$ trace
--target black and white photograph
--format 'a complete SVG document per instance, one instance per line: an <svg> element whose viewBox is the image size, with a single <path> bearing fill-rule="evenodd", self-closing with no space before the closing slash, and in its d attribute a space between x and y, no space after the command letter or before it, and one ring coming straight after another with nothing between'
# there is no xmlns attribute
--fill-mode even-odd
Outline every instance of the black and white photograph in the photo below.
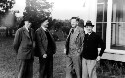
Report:
<svg viewBox="0 0 125 78"><path fill-rule="evenodd" d="M125 19L125 0L0 0L0 78L125 78Z"/></svg>

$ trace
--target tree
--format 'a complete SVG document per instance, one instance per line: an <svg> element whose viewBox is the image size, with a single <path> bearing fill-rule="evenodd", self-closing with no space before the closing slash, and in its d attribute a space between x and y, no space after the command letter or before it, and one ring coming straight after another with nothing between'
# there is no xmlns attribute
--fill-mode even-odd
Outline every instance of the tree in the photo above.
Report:
<svg viewBox="0 0 125 78"><path fill-rule="evenodd" d="M55 22L54 18L53 20L51 16L49 19L48 29L51 30L52 30Z"/></svg>
<svg viewBox="0 0 125 78"><path fill-rule="evenodd" d="M29 18L31 19L33 23L32 28L34 28L36 30L39 26L40 22L43 18L48 17L51 15L51 11L53 4L48 2L45 0L26 0L26 6L24 14L24 17Z"/></svg>
<svg viewBox="0 0 125 78"><path fill-rule="evenodd" d="M13 9L13 5L15 4L15 1L13 0L0 0L0 16L2 14L3 15L7 13L12 7Z"/></svg>
<svg viewBox="0 0 125 78"><path fill-rule="evenodd" d="M7 28L6 32L6 36L7 36L10 34L11 36L12 34L12 32L10 28L16 24L16 22L15 24L16 19L14 15L15 14L10 11L13 7L15 3L15 0L0 0L0 26L6 26ZM8 35L8 30L9 32L9 33Z"/></svg>
<svg viewBox="0 0 125 78"><path fill-rule="evenodd" d="M56 22L55 25L55 30L60 30L62 28L63 24L62 22Z"/></svg>
<svg viewBox="0 0 125 78"><path fill-rule="evenodd" d="M83 28L84 28L84 21L85 20L81 19L79 21L79 26Z"/></svg>
<svg viewBox="0 0 125 78"><path fill-rule="evenodd" d="M5 16L12 7L13 9L13 5L15 4L15 1L13 0L0 0L0 22L1 20L4 16L4 14Z"/></svg>
<svg viewBox="0 0 125 78"><path fill-rule="evenodd" d="M64 20L63 23L64 24L62 28L63 34L64 32L65 38L69 33L69 29L70 31L71 25L70 20Z"/></svg>

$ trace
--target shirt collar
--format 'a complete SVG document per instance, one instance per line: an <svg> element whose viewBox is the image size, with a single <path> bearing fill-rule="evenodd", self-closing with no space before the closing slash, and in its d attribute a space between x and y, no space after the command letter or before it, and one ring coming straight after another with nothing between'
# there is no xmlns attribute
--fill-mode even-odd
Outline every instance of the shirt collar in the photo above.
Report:
<svg viewBox="0 0 125 78"><path fill-rule="evenodd" d="M93 32L89 33L86 33L89 35Z"/></svg>
<svg viewBox="0 0 125 78"><path fill-rule="evenodd" d="M28 27L24 25L24 26L29 33Z"/></svg>
<svg viewBox="0 0 125 78"><path fill-rule="evenodd" d="M90 33L86 33L89 35L90 35L94 32L93 31Z"/></svg>
<svg viewBox="0 0 125 78"><path fill-rule="evenodd" d="M73 31L76 31L78 27L77 25L75 28L71 28L75 30Z"/></svg>
<svg viewBox="0 0 125 78"><path fill-rule="evenodd" d="M42 26L41 26L45 32L46 30L48 29L44 27Z"/></svg>

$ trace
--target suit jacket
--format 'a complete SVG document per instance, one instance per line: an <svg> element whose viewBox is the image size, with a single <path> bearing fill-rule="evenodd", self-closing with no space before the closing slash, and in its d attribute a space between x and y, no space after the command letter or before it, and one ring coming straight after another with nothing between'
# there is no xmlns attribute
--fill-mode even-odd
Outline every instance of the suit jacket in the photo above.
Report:
<svg viewBox="0 0 125 78"><path fill-rule="evenodd" d="M82 56L86 59L95 60L96 59L99 54L99 56L103 56L102 55L105 49L105 45L102 39L101 40L101 36L100 38L95 32L93 32L89 35L86 34L84 40L84 48L82 54ZM98 54L98 49L99 45L101 48L100 53Z"/></svg>
<svg viewBox="0 0 125 78"><path fill-rule="evenodd" d="M42 27L41 27L37 29L35 33L36 37L36 45L35 56L42 57L44 53L45 54L51 54L51 55L55 54L56 50L56 45L54 40L52 36L49 31L48 31L50 35L51 40L51 44L48 44L48 42L47 36L45 32ZM53 45L50 47L47 46L49 45ZM48 49L48 48L49 48L49 52Z"/></svg>
<svg viewBox="0 0 125 78"><path fill-rule="evenodd" d="M20 59L32 59L33 57L34 51L33 53L35 45L34 39L35 41L34 37L35 39L34 34L34 33L33 29L29 29L31 30L30 35L29 33L26 29L25 27L20 27L22 28L19 28L16 32L13 44L14 48L14 50L15 50L17 54L17 58Z"/></svg>
<svg viewBox="0 0 125 78"><path fill-rule="evenodd" d="M77 29L74 31L74 35L75 39L74 40L76 47L74 47L75 50L81 54L82 50L83 50L83 46L84 36L84 31L82 27L77 26ZM71 32L71 28L68 36L66 40L66 46L65 44L66 51L66 55L70 54L69 53L69 48L70 46L69 45Z"/></svg>

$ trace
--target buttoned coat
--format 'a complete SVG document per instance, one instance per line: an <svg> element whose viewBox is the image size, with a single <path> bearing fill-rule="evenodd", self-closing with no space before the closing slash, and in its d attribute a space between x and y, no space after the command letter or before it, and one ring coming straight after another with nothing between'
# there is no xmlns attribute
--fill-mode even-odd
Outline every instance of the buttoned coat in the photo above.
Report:
<svg viewBox="0 0 125 78"><path fill-rule="evenodd" d="M34 34L34 33L33 29L29 29L31 30L30 35L28 31L25 27L20 27L22 28L19 28L16 32L13 44L14 48L15 52L16 50L17 55L17 59L32 59L34 55L34 50L35 44L34 39L35 41L34 37L35 39Z"/></svg>
<svg viewBox="0 0 125 78"><path fill-rule="evenodd" d="M95 60L97 57L98 56L102 56L103 52L104 54L105 47L106 47L104 42L99 35L98 35L94 32L93 31L90 35L86 34L84 40L84 49L82 53L83 58L91 60ZM101 49L99 53L98 52L98 47L102 48Z"/></svg>
<svg viewBox="0 0 125 78"><path fill-rule="evenodd" d="M45 54L48 54L47 52L48 46L49 45L48 42L47 36L45 32L42 27L41 27L37 29L35 33L36 37L36 46L35 55L39 57L42 57L44 53ZM56 45L54 40L50 32L48 31L50 35L51 39L51 45L54 45L48 48L51 48L50 52L49 50L49 55L50 53L51 55L55 54L56 50Z"/></svg>

